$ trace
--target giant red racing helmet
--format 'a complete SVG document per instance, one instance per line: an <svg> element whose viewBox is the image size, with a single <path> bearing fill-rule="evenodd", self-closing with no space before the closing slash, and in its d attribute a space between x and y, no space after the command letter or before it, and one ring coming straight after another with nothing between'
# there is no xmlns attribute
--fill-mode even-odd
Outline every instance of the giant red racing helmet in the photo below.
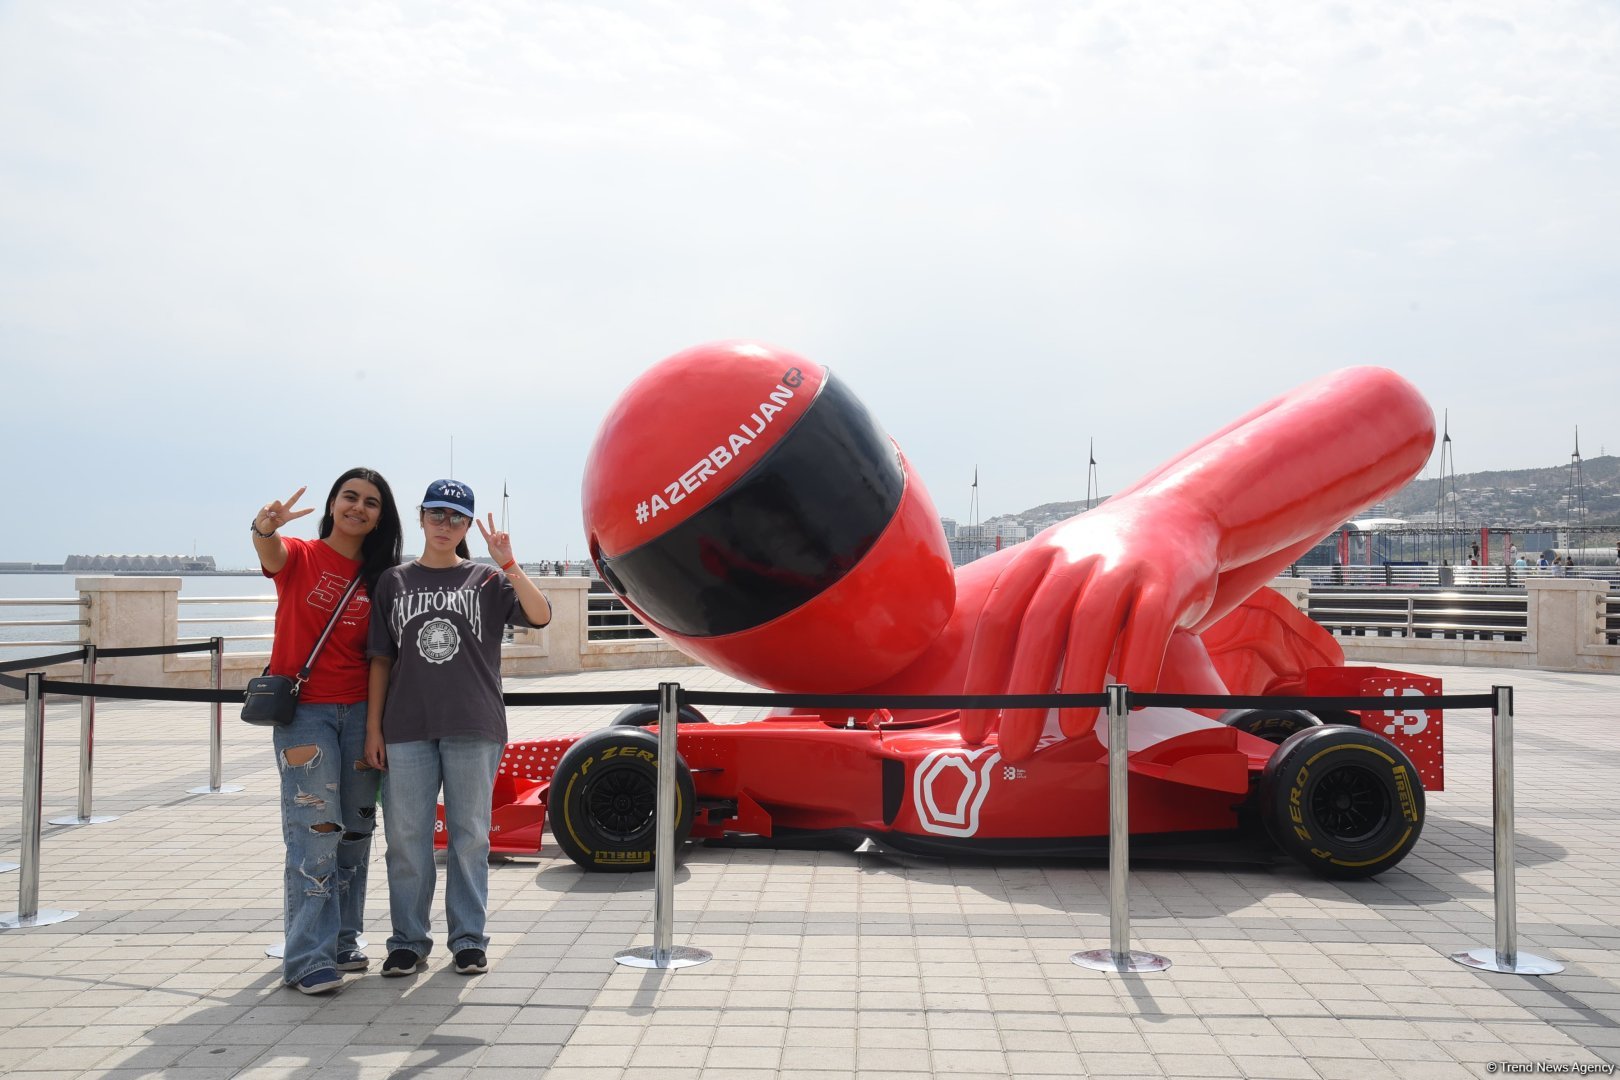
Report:
<svg viewBox="0 0 1620 1080"><path fill-rule="evenodd" d="M837 692L865 688L900 671L924 650L945 625L954 604L954 582L947 544L931 499L899 450L851 390L829 370L783 350L748 342L720 342L693 347L656 364L631 384L613 405L589 451L583 485L584 522L592 558L609 585L658 633L700 661L757 685L783 690Z"/></svg>

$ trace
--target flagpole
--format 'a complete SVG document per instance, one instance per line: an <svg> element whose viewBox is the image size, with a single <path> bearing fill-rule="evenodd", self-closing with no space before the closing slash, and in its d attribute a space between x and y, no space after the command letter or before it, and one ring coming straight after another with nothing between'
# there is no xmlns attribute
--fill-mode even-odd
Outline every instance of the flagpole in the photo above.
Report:
<svg viewBox="0 0 1620 1080"><path fill-rule="evenodd" d="M1088 464L1087 487L1087 511L1093 507L1094 495L1100 495L1100 483L1097 479L1096 468L1096 462L1094 454L1094 436L1088 440Z"/></svg>

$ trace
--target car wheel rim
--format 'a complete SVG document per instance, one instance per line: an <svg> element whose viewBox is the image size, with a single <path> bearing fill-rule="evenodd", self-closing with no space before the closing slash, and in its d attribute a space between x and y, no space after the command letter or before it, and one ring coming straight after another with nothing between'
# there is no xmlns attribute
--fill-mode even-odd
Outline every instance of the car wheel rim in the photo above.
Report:
<svg viewBox="0 0 1620 1080"><path fill-rule="evenodd" d="M585 794L585 805L592 821L603 835L615 841L628 841L639 837L653 821L656 805L656 785L636 769L621 768L610 770L596 778Z"/></svg>
<svg viewBox="0 0 1620 1080"><path fill-rule="evenodd" d="M1311 797L1312 812L1319 826L1337 840L1353 843L1367 839L1381 830L1389 819L1391 800L1387 789L1372 772L1364 768L1345 766L1330 771L1320 779Z"/></svg>

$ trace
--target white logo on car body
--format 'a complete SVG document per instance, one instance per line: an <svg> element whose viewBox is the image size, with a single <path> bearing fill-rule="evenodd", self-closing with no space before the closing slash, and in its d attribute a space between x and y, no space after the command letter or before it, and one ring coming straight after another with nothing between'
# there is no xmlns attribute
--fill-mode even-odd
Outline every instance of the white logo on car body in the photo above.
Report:
<svg viewBox="0 0 1620 1080"><path fill-rule="evenodd" d="M946 749L931 752L921 762L914 775L913 799L921 827L929 833L948 836L973 836L978 832L980 811L989 793L993 767L1002 759L998 749L986 746L976 750ZM962 783L961 791L953 797L948 790L938 786L953 774L959 775Z"/></svg>
<svg viewBox="0 0 1620 1080"><path fill-rule="evenodd" d="M1403 711L1387 710L1383 715L1389 718L1382 731L1387 735L1416 735L1425 730L1429 722L1427 711L1419 709L1408 709ZM1410 687L1400 689L1399 696L1424 696L1421 690ZM1382 696L1393 697L1397 696L1394 688L1385 688L1382 692Z"/></svg>

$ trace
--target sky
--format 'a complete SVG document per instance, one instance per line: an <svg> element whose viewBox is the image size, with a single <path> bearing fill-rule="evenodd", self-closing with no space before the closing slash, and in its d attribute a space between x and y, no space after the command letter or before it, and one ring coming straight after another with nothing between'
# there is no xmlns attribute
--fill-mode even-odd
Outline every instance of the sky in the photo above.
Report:
<svg viewBox="0 0 1620 1080"><path fill-rule="evenodd" d="M915 464L943 514L966 520L975 469L983 517L1085 496L1090 441L1105 493L1282 390L1347 364L1382 364L1407 375L1448 420L1457 472L1567 463L1578 427L1583 455L1620 452L1620 10L1607 0L1428 2L749 2L71 3L0 0L0 428L15 492L0 560L59 561L69 553L203 553L230 567L253 562L246 526L261 505L308 484L316 500L349 465L379 468L408 511L429 481L453 471L493 510L508 489L514 549L525 560L583 556L579 482L592 435L623 387L656 360L704 340L755 338L828 365L860 395Z"/></svg>

